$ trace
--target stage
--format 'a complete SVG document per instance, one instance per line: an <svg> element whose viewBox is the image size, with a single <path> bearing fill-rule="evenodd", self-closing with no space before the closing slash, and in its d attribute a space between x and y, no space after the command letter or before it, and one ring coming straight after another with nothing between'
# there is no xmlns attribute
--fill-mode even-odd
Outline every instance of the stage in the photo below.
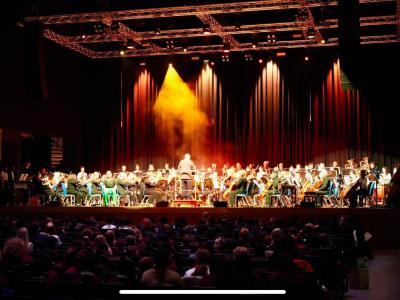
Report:
<svg viewBox="0 0 400 300"><path fill-rule="evenodd" d="M146 217L152 217L157 223L161 216L166 216L169 222L173 222L176 217L186 217L189 224L195 224L200 220L203 213L206 212L211 216L218 218L224 216L231 218L241 217L245 219L249 219L268 220L272 217L280 218L284 220L291 219L302 221L333 223L338 221L341 215L346 215L359 221L363 227L373 235L372 241L374 248L385 249L400 249L400 236L397 231L400 227L400 210L396 209L376 208L358 208L354 209L344 208L219 208L209 207L203 208L181 207L72 207L39 207L22 206L18 207L4 207L0 208L0 215L5 216L39 216L62 217L88 217L90 216L98 218L115 217L115 218L126 217L135 222L139 222Z"/></svg>

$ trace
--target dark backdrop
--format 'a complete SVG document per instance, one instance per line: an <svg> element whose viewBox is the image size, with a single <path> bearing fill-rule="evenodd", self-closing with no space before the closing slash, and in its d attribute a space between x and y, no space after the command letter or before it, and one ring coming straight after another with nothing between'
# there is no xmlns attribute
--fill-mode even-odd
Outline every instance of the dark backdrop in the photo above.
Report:
<svg viewBox="0 0 400 300"><path fill-rule="evenodd" d="M297 162L304 163L310 160L325 160L329 162L336 157L343 163L348 158L367 156L381 164L386 164L390 166L399 161L398 114L396 107L399 96L397 87L398 83L399 47L394 45L364 46L360 52L361 68L360 93L340 91L337 74L329 77L338 56L336 50L322 49L310 51L310 62L304 62L304 50L288 50L288 56L275 61L279 69L278 84L280 96L273 96L274 106L254 118L258 106L251 105L255 100L267 103L269 97L256 95L255 88L268 89L262 82L263 68L257 62L245 63L242 55L231 55L230 63L222 64L219 57L209 58L215 60L214 72L221 89L221 102L219 108L224 111L222 120L217 120L213 130L218 130L218 135L211 135L210 144L220 143L221 147L210 153L225 152L232 162L238 160L245 163L270 159L274 164L282 161L288 164ZM0 127L20 130L43 136L63 136L65 142L64 165L67 171L85 163L89 169L117 168L122 162L146 164L150 162L149 153L158 155L163 147L154 141L154 130L149 130L146 149L135 138L138 128L134 128L134 122L127 123L127 105L136 103L133 94L134 85L141 71L140 60L126 58L109 60L90 60L48 41L32 40L28 43L23 30L16 25L17 15L9 14L6 24L5 38L9 42L2 50L2 87ZM179 74L194 87L204 61L191 61L189 57L183 58L160 57L147 60L147 68L153 79L155 92L159 89L170 61L172 61ZM33 43L41 46L38 51L28 52ZM31 151L43 151L42 146ZM312 122L307 121L311 110ZM169 155L162 152L163 159ZM125 126L120 128L121 119ZM263 53L264 60L269 56Z"/></svg>

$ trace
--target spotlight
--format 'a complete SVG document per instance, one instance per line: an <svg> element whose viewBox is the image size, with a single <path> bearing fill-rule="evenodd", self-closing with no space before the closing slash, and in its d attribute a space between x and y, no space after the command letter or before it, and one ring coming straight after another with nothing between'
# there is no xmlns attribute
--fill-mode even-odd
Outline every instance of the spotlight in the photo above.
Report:
<svg viewBox="0 0 400 300"><path fill-rule="evenodd" d="M257 48L257 42L253 42L252 44L252 48Z"/></svg>
<svg viewBox="0 0 400 300"><path fill-rule="evenodd" d="M309 61L309 57L307 56L305 56L304 59L305 61Z"/></svg>
<svg viewBox="0 0 400 300"><path fill-rule="evenodd" d="M208 64L209 60L207 59L203 60L204 65L205 64Z"/></svg>
<svg viewBox="0 0 400 300"><path fill-rule="evenodd" d="M183 50L185 52L189 51L188 50L187 47L184 47Z"/></svg>
<svg viewBox="0 0 400 300"><path fill-rule="evenodd" d="M209 35L211 33L211 29L209 25L205 25L203 28L203 31L204 35Z"/></svg>
<svg viewBox="0 0 400 300"><path fill-rule="evenodd" d="M132 41L128 41L126 45L127 49L134 49L134 45Z"/></svg>
<svg viewBox="0 0 400 300"><path fill-rule="evenodd" d="M321 42L321 44L325 44L326 43L325 39L322 39Z"/></svg>
<svg viewBox="0 0 400 300"><path fill-rule="evenodd" d="M252 55L248 53L246 54L245 55L245 60L248 61L252 61L253 59Z"/></svg>
<svg viewBox="0 0 400 300"><path fill-rule="evenodd" d="M215 65L215 64L212 60L210 64L213 66Z"/></svg>
<svg viewBox="0 0 400 300"><path fill-rule="evenodd" d="M81 38L84 39L86 38L86 35L81 35Z"/></svg>
<svg viewBox="0 0 400 300"><path fill-rule="evenodd" d="M263 59L259 59L258 61L261 65L263 63Z"/></svg>
<svg viewBox="0 0 400 300"><path fill-rule="evenodd" d="M166 42L166 46L167 48L172 50L173 49L175 48L174 41L172 40L167 40Z"/></svg>
<svg viewBox="0 0 400 300"><path fill-rule="evenodd" d="M121 56L125 55L125 51L123 50L121 50L120 53Z"/></svg>
<svg viewBox="0 0 400 300"><path fill-rule="evenodd" d="M307 38L310 39L314 39L315 37L315 29L313 28L308 28L307 31Z"/></svg>
<svg viewBox="0 0 400 300"><path fill-rule="evenodd" d="M274 34L268 34L267 37L267 42L270 43L275 43L276 41L276 35Z"/></svg>
<svg viewBox="0 0 400 300"><path fill-rule="evenodd" d="M223 54L222 57L222 61L225 62L229 62L229 55L227 54Z"/></svg>
<svg viewBox="0 0 400 300"><path fill-rule="evenodd" d="M286 52L280 51L282 52L277 52L276 55L278 57L285 57L286 56Z"/></svg>
<svg viewBox="0 0 400 300"><path fill-rule="evenodd" d="M172 67L174 65L171 63L169 63L169 67Z"/></svg>
<svg viewBox="0 0 400 300"><path fill-rule="evenodd" d="M142 62L141 61L140 66L146 66L146 62Z"/></svg>
<svg viewBox="0 0 400 300"><path fill-rule="evenodd" d="M224 53L229 53L230 52L230 48L229 45L225 44L223 50Z"/></svg>

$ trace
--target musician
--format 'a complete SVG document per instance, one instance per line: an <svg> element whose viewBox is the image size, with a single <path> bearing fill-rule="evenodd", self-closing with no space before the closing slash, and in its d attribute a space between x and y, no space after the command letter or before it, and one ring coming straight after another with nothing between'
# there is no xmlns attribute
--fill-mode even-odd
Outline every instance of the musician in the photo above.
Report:
<svg viewBox="0 0 400 300"><path fill-rule="evenodd" d="M393 167L393 177L397 172L397 171L399 168L399 164L398 163L394 165L396 166Z"/></svg>
<svg viewBox="0 0 400 300"><path fill-rule="evenodd" d="M391 181L392 177L390 173L388 173L387 169L388 168L384 166L381 170L382 170L379 177L379 183L382 185L389 185Z"/></svg>
<svg viewBox="0 0 400 300"><path fill-rule="evenodd" d="M157 203L162 201L162 193L157 187L158 179L156 173L152 172L154 173L150 176L146 176L141 184L141 196L147 195L149 200L149 203L154 203L154 201Z"/></svg>
<svg viewBox="0 0 400 300"><path fill-rule="evenodd" d="M367 190L368 184L368 179L366 175L366 170L361 170L359 179L355 184L354 188L356 188L355 192L350 195L350 208L355 208L357 205L357 199L359 196L359 206L361 207L363 206L363 202L365 197L368 196L368 188Z"/></svg>
<svg viewBox="0 0 400 300"><path fill-rule="evenodd" d="M83 166L81 166L80 171L77 176L77 190L83 194L83 198L85 199L89 192L87 188L88 179L88 175L85 171L85 167Z"/></svg>
<svg viewBox="0 0 400 300"><path fill-rule="evenodd" d="M264 161L262 165L262 167L265 173L266 172L268 175L270 171L269 163L271 162L267 161Z"/></svg>
<svg viewBox="0 0 400 300"><path fill-rule="evenodd" d="M136 164L135 167L135 172L134 170L135 175L137 175L143 172L141 170L139 164Z"/></svg>
<svg viewBox="0 0 400 300"><path fill-rule="evenodd" d="M229 195L230 202L230 206L233 207L235 206L235 198L237 194L242 194L246 192L246 190L248 182L246 178L246 172L243 170L242 170L237 173L236 174L237 178L236 185L236 190L230 192Z"/></svg>
<svg viewBox="0 0 400 300"><path fill-rule="evenodd" d="M330 182L330 178L327 171L325 169L321 171L319 176L322 181L322 183L320 187L316 192L319 196L327 195L329 194ZM318 196L318 201L320 201L319 197ZM321 205L321 203L318 204Z"/></svg>
<svg viewBox="0 0 400 300"><path fill-rule="evenodd" d="M101 181L99 172L96 171L91 174L89 178L90 186L90 195L97 195L102 193L101 188Z"/></svg>
<svg viewBox="0 0 400 300"><path fill-rule="evenodd" d="M267 183L266 188L267 189L268 187L268 186L272 184L272 190L266 190L265 191L265 204L270 207L271 207L271 195L274 195L279 194L279 187L280 179L277 173L278 172L272 172L270 176L270 184L268 185Z"/></svg>
<svg viewBox="0 0 400 300"><path fill-rule="evenodd" d="M25 179L20 181L26 181L30 179L34 174L33 170L31 166L31 162L27 161L24 166L20 171L20 175L21 175L25 174L26 176L22 177Z"/></svg>
<svg viewBox="0 0 400 300"><path fill-rule="evenodd" d="M78 181L82 181L83 177L86 180L88 178L88 174L85 171L85 167L83 166L80 167L80 171L77 175L77 179Z"/></svg>
<svg viewBox="0 0 400 300"><path fill-rule="evenodd" d="M238 161L235 166L236 173L237 172L242 170L242 167L240 163Z"/></svg>
<svg viewBox="0 0 400 300"><path fill-rule="evenodd" d="M278 164L278 171L280 172L284 171L284 165L282 162Z"/></svg>
<svg viewBox="0 0 400 300"><path fill-rule="evenodd" d="M109 170L108 170L102 180L103 188L104 205L109 207L109 199L110 195L112 197L113 205L117 207L117 194L116 181L112 174L113 173Z"/></svg>
<svg viewBox="0 0 400 300"><path fill-rule="evenodd" d="M136 204L136 198L134 195L133 191L130 191L128 188L130 184L128 180L128 176L126 172L126 166L123 166L122 171L118 174L116 182L117 190L118 195L122 196L129 195L130 201L130 203L132 203ZM125 172L124 170L125 168Z"/></svg>
<svg viewBox="0 0 400 300"><path fill-rule="evenodd" d="M67 194L74 195L75 197L75 202L78 206L82 205L83 195L84 197L83 193L78 190L78 184L77 175L75 174L69 174L67 178Z"/></svg>
<svg viewBox="0 0 400 300"><path fill-rule="evenodd" d="M400 172L398 171L397 172L393 174L391 181L390 189L389 189L387 198L386 200L387 202L385 206L386 207L390 208L391 207L400 208ZM396 164L397 170L398 170L399 166L397 165Z"/></svg>
<svg viewBox="0 0 400 300"><path fill-rule="evenodd" d="M260 181L262 177L267 175L267 173L261 165L258 169L258 171L256 175L257 182L258 181Z"/></svg>
<svg viewBox="0 0 400 300"><path fill-rule="evenodd" d="M34 176L34 172L32 168L31 167L31 162L27 161L24 166L20 171L19 176L19 183L26 183L26 188L24 189L23 198L23 203L26 204L28 203L30 194L31 194L31 190L34 188L33 185L32 179Z"/></svg>
<svg viewBox="0 0 400 300"><path fill-rule="evenodd" d="M211 166L212 172L217 173L218 173L217 166L217 164L216 163L212 163Z"/></svg>
<svg viewBox="0 0 400 300"><path fill-rule="evenodd" d="M376 166L375 162L370 162L369 169L369 173L375 176L376 179L379 179L380 175L380 173Z"/></svg>
<svg viewBox="0 0 400 300"><path fill-rule="evenodd" d="M184 159L181 160L178 165L178 170L181 176L182 187L183 191L183 195L184 197L188 197L189 193L192 189L192 173L195 169L195 166L191 158L189 153L185 154Z"/></svg>

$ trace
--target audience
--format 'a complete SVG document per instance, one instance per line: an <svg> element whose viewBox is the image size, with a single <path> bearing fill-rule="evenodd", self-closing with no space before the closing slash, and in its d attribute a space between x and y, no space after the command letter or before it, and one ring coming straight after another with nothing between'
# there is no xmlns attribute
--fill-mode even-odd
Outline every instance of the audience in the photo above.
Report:
<svg viewBox="0 0 400 300"><path fill-rule="evenodd" d="M347 262L350 267L358 258L371 255L371 249L365 244L355 240L364 231L359 225L346 216L342 216L339 221L323 223L295 220L281 220L273 217L269 221L248 219L240 217L233 220L223 216L219 218L204 215L198 225L188 225L186 218L178 218L171 223L164 216L158 224L153 218L145 218L137 224L128 219L76 218L53 218L0 216L0 239L3 243L0 247L0 271L17 272L23 269L29 278L41 278L47 282L73 282L85 284L122 284L132 288L161 286L175 288L191 288L208 287L222 289L246 289L280 287L289 289L294 293L305 284L319 291L322 286L336 286L329 282L330 274L345 277L343 263ZM0 280L1 288L17 288L11 284L12 280L3 280L4 274L0 272ZM310 258L318 256L324 261L322 265ZM306 274L316 275L311 277Z"/></svg>

